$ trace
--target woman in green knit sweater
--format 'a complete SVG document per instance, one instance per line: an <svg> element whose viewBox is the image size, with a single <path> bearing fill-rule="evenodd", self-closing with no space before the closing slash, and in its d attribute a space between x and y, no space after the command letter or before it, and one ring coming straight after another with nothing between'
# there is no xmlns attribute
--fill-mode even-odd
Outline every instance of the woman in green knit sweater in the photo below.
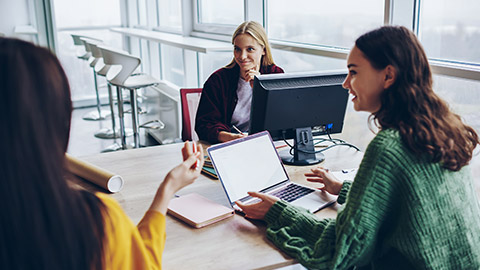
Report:
<svg viewBox="0 0 480 270"><path fill-rule="evenodd" d="M433 92L431 71L423 48L413 33L404 27L385 26L367 33L357 39L347 59L349 73L343 85L353 96L354 110L370 112L373 120L380 130L367 148L354 182L341 182L325 169L319 167L306 174L308 180L323 183L325 191L338 195L338 203L344 205L337 218L320 220L310 213L268 195L257 193L249 194L262 199L259 203L247 205L237 202L249 218L265 220L268 224L267 237L278 247L309 268L320 269L434 269L480 269L480 207L468 164L479 141L478 135L472 128L461 121L460 117L449 110L448 105Z"/></svg>

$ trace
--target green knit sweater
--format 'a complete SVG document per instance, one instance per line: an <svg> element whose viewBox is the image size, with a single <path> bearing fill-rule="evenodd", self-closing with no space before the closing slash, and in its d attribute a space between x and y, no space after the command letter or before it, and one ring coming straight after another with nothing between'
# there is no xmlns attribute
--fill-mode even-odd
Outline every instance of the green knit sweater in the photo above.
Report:
<svg viewBox="0 0 480 270"><path fill-rule="evenodd" d="M306 267L317 269L347 269L355 266L362 269L480 269L480 207L468 165L458 172L453 172L442 168L439 164L431 163L424 157L417 156L407 149L401 140L398 132L393 130L385 130L379 132L369 145L365 154L353 183L345 182L338 198L338 204L346 203L335 219L318 220L313 214L282 201L275 203L264 218L268 222L267 237L278 247L296 259Z"/></svg>

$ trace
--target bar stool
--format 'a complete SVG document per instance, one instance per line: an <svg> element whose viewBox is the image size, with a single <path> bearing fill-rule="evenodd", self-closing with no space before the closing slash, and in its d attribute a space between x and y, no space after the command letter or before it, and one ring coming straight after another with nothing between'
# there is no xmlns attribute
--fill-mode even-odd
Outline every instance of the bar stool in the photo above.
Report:
<svg viewBox="0 0 480 270"><path fill-rule="evenodd" d="M83 44L85 48L86 52L90 53L89 54L88 62L93 71L94 83L95 90L96 96L96 102L97 110L88 113L82 117L84 120L88 120L93 121L103 120L107 117L110 116L110 112L101 109L101 104L99 95L97 78L95 70L95 66L98 61L98 58L94 57L93 58L92 52L90 46L85 42L85 38L93 42L97 42L100 43L103 41L89 37L80 37L80 40Z"/></svg>
<svg viewBox="0 0 480 270"><path fill-rule="evenodd" d="M137 99L137 90L147 87L157 85L160 81L147 74L132 74L141 63L141 59L123 51L102 45L96 45L103 57L104 63L111 66L106 75L107 81L117 88L118 109L122 144L122 149L127 149L125 130L123 105L123 101L121 89L127 89L130 93L130 101L132 113L132 120L134 143L134 148L140 148L139 128L162 129L165 127L164 123L159 120L155 120L149 121L139 126L139 115Z"/></svg>
<svg viewBox="0 0 480 270"><path fill-rule="evenodd" d="M82 37L86 37L84 36L73 34L71 34L74 44L76 48L76 55L79 59L87 61L90 58L91 54L85 50L85 47L83 42L81 39Z"/></svg>

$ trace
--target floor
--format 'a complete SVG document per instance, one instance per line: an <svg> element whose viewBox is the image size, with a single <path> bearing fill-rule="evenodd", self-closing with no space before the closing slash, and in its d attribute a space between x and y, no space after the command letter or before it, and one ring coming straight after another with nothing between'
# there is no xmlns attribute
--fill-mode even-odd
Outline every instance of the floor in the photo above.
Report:
<svg viewBox="0 0 480 270"><path fill-rule="evenodd" d="M71 126L69 147L68 147L67 152L72 155L77 157L91 155L100 153L103 150L115 143L121 144L120 139L101 139L94 136L95 132L107 128L111 129L112 123L111 117L107 117L106 119L99 121L90 121L82 119L84 115L92 111L97 111L96 107L90 107L88 108L81 108L73 110ZM141 145L145 146L158 145L159 143L145 133L145 130L141 129L140 132L140 139ZM125 123L126 127L131 127L131 123L132 123L130 114L125 114ZM127 137L127 144L133 143L133 137ZM105 110L109 111L109 106L102 106L102 111ZM116 119L116 125L119 126L119 121L117 116Z"/></svg>
<svg viewBox="0 0 480 270"><path fill-rule="evenodd" d="M165 128L161 130L150 130L146 133L146 129L140 128L140 144L145 147L162 144L172 143L181 141L178 137L178 124L177 120L178 116L176 104L169 99L162 98L157 91L149 89L141 92L138 101L139 106L144 113L139 114L139 124L152 120L160 119L165 124ZM94 136L96 132L107 128L111 129L112 125L112 120L110 116L105 119L100 121L90 121L82 119L83 116L93 111L97 111L97 107L88 107L86 108L77 108L73 110L71 125L69 146L67 152L72 155L78 157L101 153L105 149L115 143L121 144L120 139L101 139ZM124 117L125 121L125 125L128 129L132 127L131 113L126 113ZM116 127L119 128L118 110L115 103L114 111ZM110 106L104 105L100 108L108 114L110 111ZM133 144L133 136L127 137L127 144ZM123 106L126 112L130 110L128 102ZM128 95L123 98L128 101Z"/></svg>

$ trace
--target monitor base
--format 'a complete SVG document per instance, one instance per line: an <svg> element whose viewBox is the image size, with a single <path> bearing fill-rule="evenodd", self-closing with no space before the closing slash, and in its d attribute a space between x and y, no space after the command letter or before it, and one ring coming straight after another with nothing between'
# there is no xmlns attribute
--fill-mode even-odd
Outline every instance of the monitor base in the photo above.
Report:
<svg viewBox="0 0 480 270"><path fill-rule="evenodd" d="M289 150L279 151L279 155L282 160L283 163L287 165L302 166L307 166L317 164L324 161L325 157L323 153L316 153L316 157L315 159L309 158L311 159L295 160L295 159L293 155L291 155Z"/></svg>

